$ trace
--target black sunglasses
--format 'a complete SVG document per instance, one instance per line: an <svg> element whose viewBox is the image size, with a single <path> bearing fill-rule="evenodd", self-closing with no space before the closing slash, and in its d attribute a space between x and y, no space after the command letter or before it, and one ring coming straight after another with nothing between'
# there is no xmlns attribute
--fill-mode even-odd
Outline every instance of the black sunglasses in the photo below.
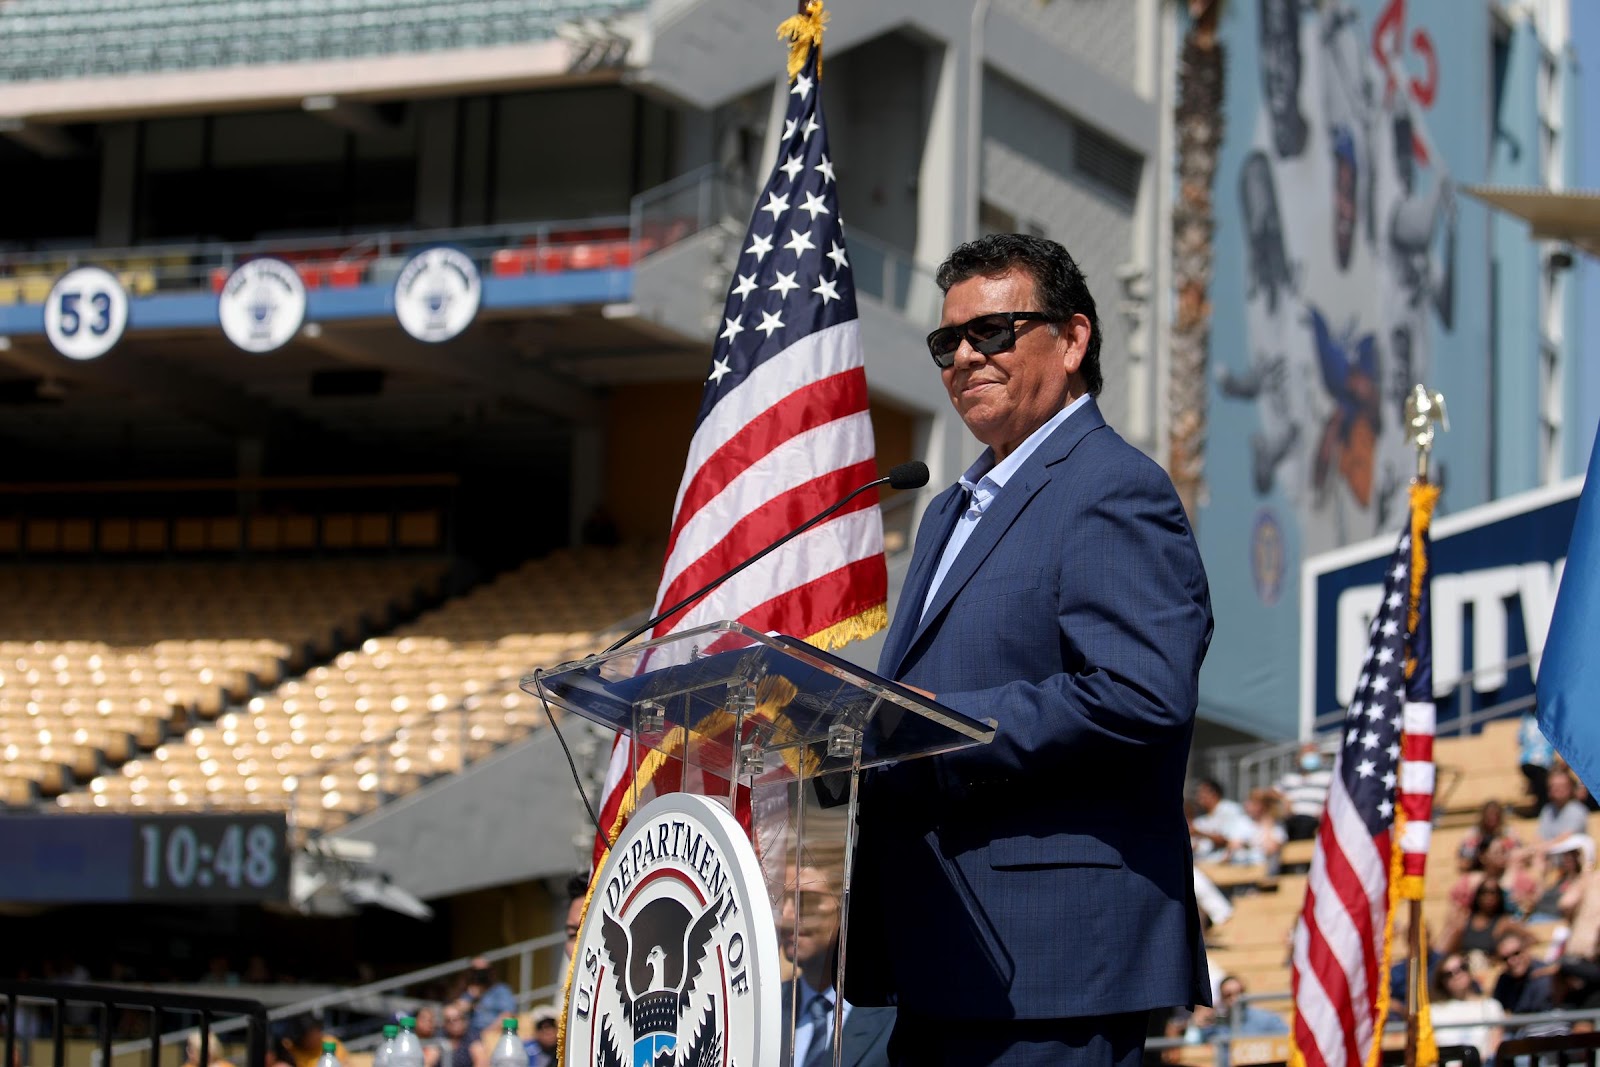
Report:
<svg viewBox="0 0 1600 1067"><path fill-rule="evenodd" d="M1020 321L1034 321L1053 322L1057 320L1044 313L1015 311L991 313L979 316L961 324L939 328L927 335L927 344L933 360L942 370L954 365L955 354L964 338L977 353L992 356L1013 346L1016 339L1016 323Z"/></svg>

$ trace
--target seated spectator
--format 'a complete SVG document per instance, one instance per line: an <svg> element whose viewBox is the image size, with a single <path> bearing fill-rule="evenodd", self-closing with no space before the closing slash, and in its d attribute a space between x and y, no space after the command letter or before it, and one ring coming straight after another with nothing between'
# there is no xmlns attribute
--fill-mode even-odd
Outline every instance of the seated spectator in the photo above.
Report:
<svg viewBox="0 0 1600 1067"><path fill-rule="evenodd" d="M1493 997L1509 1014L1531 1014L1552 1011L1556 1005L1551 977L1556 969L1553 965L1546 967L1537 965L1531 951L1529 939L1521 934L1512 934L1502 939L1497 948L1498 961L1504 966L1494 988Z"/></svg>
<svg viewBox="0 0 1600 1067"><path fill-rule="evenodd" d="M1565 922L1573 917L1582 899L1584 887L1583 871L1589 866L1587 855L1593 848L1592 841L1584 834L1558 841L1551 851L1542 888L1532 907L1527 921L1531 923Z"/></svg>
<svg viewBox="0 0 1600 1067"><path fill-rule="evenodd" d="M1248 835L1251 831L1241 805L1224 797L1221 785L1212 779L1203 779L1196 788L1195 801L1201 813L1190 821L1196 859L1220 859L1227 848L1231 838Z"/></svg>
<svg viewBox="0 0 1600 1067"><path fill-rule="evenodd" d="M1210 1022L1199 1029L1199 1040L1214 1043L1216 1067L1229 1067L1230 1059L1229 1043L1233 1038L1288 1035L1289 1028L1278 1014L1254 1007L1243 1000L1246 990L1243 980L1233 975L1221 983L1219 1000L1215 1011L1209 1014Z"/></svg>
<svg viewBox="0 0 1600 1067"><path fill-rule="evenodd" d="M1479 854L1479 870L1462 873L1450 890L1450 900L1453 908L1464 913L1470 911L1478 886L1486 882L1499 885L1506 891L1508 910L1519 917L1527 915L1542 889L1533 871L1534 857L1514 850L1508 838L1502 836Z"/></svg>
<svg viewBox="0 0 1600 1067"><path fill-rule="evenodd" d="M296 1067L315 1067L323 1052L324 1039L332 1039L335 1043L335 1055L343 1062L348 1062L348 1052L338 1039L325 1034L321 1020L311 1013L287 1019L280 1032L277 1042L285 1058Z"/></svg>
<svg viewBox="0 0 1600 1067"><path fill-rule="evenodd" d="M1537 825L1541 847L1547 852L1573 835L1587 835L1589 809L1576 797L1576 781L1570 771L1564 769L1551 772L1547 778L1548 800L1539 813Z"/></svg>
<svg viewBox="0 0 1600 1067"><path fill-rule="evenodd" d="M1278 803L1276 794L1269 789L1253 789L1243 806L1244 816L1228 844L1228 857L1231 862L1245 864L1265 864L1272 875L1278 874L1280 850L1287 839L1284 827L1278 817Z"/></svg>
<svg viewBox="0 0 1600 1067"><path fill-rule="evenodd" d="M1403 1014L1407 1009L1409 997L1409 960L1406 947L1410 945L1408 925L1402 918L1397 918L1394 926L1392 943L1395 947L1395 954L1398 958L1391 964L1389 980L1392 1011ZM1444 955L1430 946L1427 950L1422 981L1430 983Z"/></svg>
<svg viewBox="0 0 1600 1067"><path fill-rule="evenodd" d="M415 1010L415 1033L424 1052L424 1067L439 1067L441 1062L447 1063L454 1046L447 1038L441 1036L439 1032L439 1016L437 1010L431 1005L424 1005ZM455 1011L458 1018L464 1018L464 1014L458 1007Z"/></svg>
<svg viewBox="0 0 1600 1067"><path fill-rule="evenodd" d="M1275 786L1277 792L1288 806L1288 813L1285 828L1288 840L1313 840L1325 806L1332 779L1332 771L1316 744L1309 742L1301 746L1296 769L1281 776Z"/></svg>
<svg viewBox="0 0 1600 1067"><path fill-rule="evenodd" d="M1506 890L1514 912L1525 919L1531 914L1542 890L1540 879L1543 865L1543 856L1525 848L1509 851L1507 868L1501 879L1501 884ZM1498 861L1499 851L1505 847L1502 841L1485 853L1486 874L1489 865Z"/></svg>
<svg viewBox="0 0 1600 1067"><path fill-rule="evenodd" d="M1193 887L1198 907L1202 915L1206 930L1225 924L1231 919L1234 909L1227 897L1222 891L1197 865L1193 870Z"/></svg>
<svg viewBox="0 0 1600 1067"><path fill-rule="evenodd" d="M1523 713L1519 726L1520 767L1534 804L1527 814L1535 814L1548 803L1547 778L1554 759L1554 748L1543 735L1535 712L1530 710Z"/></svg>
<svg viewBox="0 0 1600 1067"><path fill-rule="evenodd" d="M475 1043L471 1034L469 1010L463 1001L457 1001L446 1006L442 1012L444 1037L440 1044L440 1067L472 1067L472 1047Z"/></svg>
<svg viewBox="0 0 1600 1067"><path fill-rule="evenodd" d="M1505 892L1498 883L1483 880L1475 891L1470 909L1465 912L1454 912L1449 916L1441 933L1439 947L1446 955L1478 953L1487 959L1493 958L1502 939L1513 934L1522 933L1522 929L1507 907Z"/></svg>
<svg viewBox="0 0 1600 1067"><path fill-rule="evenodd" d="M471 961L466 979L466 986L461 998L469 1006L469 1032L476 1036L491 1028L498 1028L505 1017L515 1015L517 1011L517 999L508 984L496 980L488 960L483 957L476 957Z"/></svg>
<svg viewBox="0 0 1600 1067"><path fill-rule="evenodd" d="M1506 825L1503 806L1496 800L1489 800L1483 805L1477 822L1463 838L1458 851L1458 869L1465 872L1482 870L1482 856L1493 843L1505 840L1512 849L1520 847L1520 842Z"/></svg>
<svg viewBox="0 0 1600 1067"><path fill-rule="evenodd" d="M1500 1021L1506 1016L1503 1007L1498 1001L1484 996L1468 970L1466 960L1458 952L1445 955L1435 972L1431 988L1431 1013L1435 1039L1439 1046L1466 1045L1476 1047L1485 1064L1490 1061L1503 1036Z"/></svg>
<svg viewBox="0 0 1600 1067"><path fill-rule="evenodd" d="M536 1005L530 1013L530 1039L523 1043L530 1060L530 1067L557 1067L558 1011L553 1005Z"/></svg>
<svg viewBox="0 0 1600 1067"><path fill-rule="evenodd" d="M234 1067L225 1057L225 1051L218 1037L214 1033L208 1034L206 1067ZM201 1050L202 1044L200 1035L197 1031L188 1035L185 1046L187 1052L183 1067L201 1067Z"/></svg>

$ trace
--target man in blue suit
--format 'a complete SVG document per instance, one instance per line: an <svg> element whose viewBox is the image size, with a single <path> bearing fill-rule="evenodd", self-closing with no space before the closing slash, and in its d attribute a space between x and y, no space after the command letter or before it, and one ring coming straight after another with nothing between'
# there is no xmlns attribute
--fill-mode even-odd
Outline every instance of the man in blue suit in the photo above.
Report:
<svg viewBox="0 0 1600 1067"><path fill-rule="evenodd" d="M833 987L840 921L839 871L808 865L788 868L788 887L779 906L778 926L781 952L794 967L794 977L783 986L783 1021L779 1064L796 1067L833 1067L833 1031L836 1013L843 1011L840 1067L888 1067L887 1047L896 1014L893 1008L857 1006L839 1001ZM790 1019L799 1020L791 1030Z"/></svg>
<svg viewBox="0 0 1600 1067"><path fill-rule="evenodd" d="M928 337L931 354L956 411L986 451L926 512L879 670L963 713L999 724L993 743L877 771L864 783L845 993L854 1004L897 1004L890 1059L897 1064L1055 1064L1130 1067L1140 1061L1150 1010L1210 1000L1181 795L1197 700L1197 677L1213 629L1205 575L1183 508L1165 472L1106 426L1093 399L1101 384L1096 307L1081 272L1063 246L1041 238L998 234L959 247L941 267L942 326Z"/></svg>

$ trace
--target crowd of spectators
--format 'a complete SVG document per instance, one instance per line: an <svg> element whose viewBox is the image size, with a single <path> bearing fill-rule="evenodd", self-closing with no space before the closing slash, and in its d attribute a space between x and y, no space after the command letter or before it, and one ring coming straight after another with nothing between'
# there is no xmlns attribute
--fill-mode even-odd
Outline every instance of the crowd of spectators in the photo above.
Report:
<svg viewBox="0 0 1600 1067"><path fill-rule="evenodd" d="M1475 1046L1487 1062L1503 1037L1528 1037L1567 1032L1566 1022L1518 1026L1507 1018L1567 1009L1600 1010L1600 876L1589 818L1600 806L1550 748L1531 715L1520 725L1518 758L1531 803L1514 813L1533 822L1519 832L1506 805L1490 800L1461 839L1445 919L1428 933L1426 979L1438 1044ZM1253 789L1241 802L1228 797L1220 783L1207 778L1196 783L1190 809L1197 898L1208 927L1228 922L1234 905L1212 880L1249 892L1266 885L1278 871L1285 843L1314 839L1332 780L1331 764L1313 744L1301 748L1295 766L1269 789ZM1218 1067L1228 1066L1228 1039L1285 1034L1284 1014L1249 1005L1241 978L1214 973L1217 1008L1175 1013L1158 1033L1213 1045ZM1407 963L1400 958L1390 973L1394 1011L1405 1011ZM1267 876L1259 881L1223 878L1232 865L1261 866ZM1393 932L1397 945L1408 943L1403 916Z"/></svg>

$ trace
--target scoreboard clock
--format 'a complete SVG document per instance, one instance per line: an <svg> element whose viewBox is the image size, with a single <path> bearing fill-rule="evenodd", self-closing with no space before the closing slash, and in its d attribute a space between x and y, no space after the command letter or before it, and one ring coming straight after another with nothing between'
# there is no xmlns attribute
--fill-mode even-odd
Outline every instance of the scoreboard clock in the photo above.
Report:
<svg viewBox="0 0 1600 1067"><path fill-rule="evenodd" d="M13 815L0 819L0 903L249 903L287 900L290 861L286 815L279 813L179 815Z"/></svg>
<svg viewBox="0 0 1600 1067"><path fill-rule="evenodd" d="M204 816L136 819L134 826L136 835L131 886L133 899L272 899L261 895L286 881L286 825L282 815L273 820L234 816Z"/></svg>

